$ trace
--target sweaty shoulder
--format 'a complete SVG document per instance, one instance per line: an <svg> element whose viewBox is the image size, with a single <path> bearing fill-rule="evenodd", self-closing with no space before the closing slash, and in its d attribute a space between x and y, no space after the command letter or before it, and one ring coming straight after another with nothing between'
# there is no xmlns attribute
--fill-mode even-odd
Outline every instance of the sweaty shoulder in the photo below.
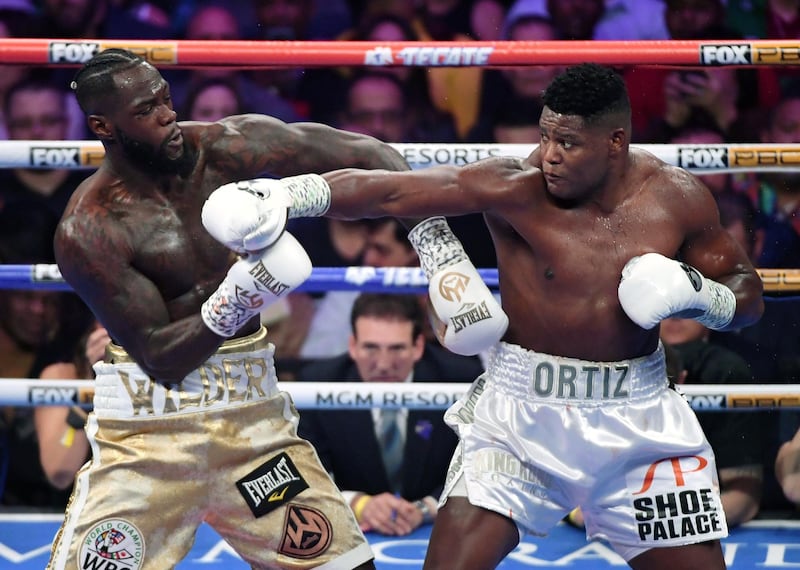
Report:
<svg viewBox="0 0 800 570"><path fill-rule="evenodd" d="M655 192L663 192L675 197L676 192L693 194L704 191L705 187L699 179L684 169L670 165L646 151L639 149L631 149L630 153L633 164L634 179L641 179L649 190Z"/></svg>
<svg viewBox="0 0 800 570"><path fill-rule="evenodd" d="M679 167L670 165L664 162L646 151L631 148L631 155L634 161L632 185L639 185L645 193L645 197L656 201L662 208L677 213L678 217L689 222L693 219L698 219L716 211L713 195L698 177Z"/></svg>

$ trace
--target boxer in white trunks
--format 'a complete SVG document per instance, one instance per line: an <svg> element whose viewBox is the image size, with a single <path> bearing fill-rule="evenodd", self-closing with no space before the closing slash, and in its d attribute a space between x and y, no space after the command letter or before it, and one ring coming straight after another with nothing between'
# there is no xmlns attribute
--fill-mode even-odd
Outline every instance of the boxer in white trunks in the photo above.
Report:
<svg viewBox="0 0 800 570"><path fill-rule="evenodd" d="M442 218L430 218L416 226L409 236L430 279L430 299L442 321L442 342L460 351L481 351L492 343L487 370L445 416L461 437L423 567L428 570L493 569L516 546L522 533L545 534L577 504L584 511L589 538L604 538L636 570L725 568L720 539L728 535L720 502L713 454L688 403L668 386L659 334L659 321L672 315L695 318L716 331L738 328L757 322L763 311L762 282L745 253L721 226L712 193L695 177L630 146L631 108L623 80L611 69L584 63L557 76L544 93L540 146L526 159L496 157L459 167L436 167L410 172L346 170L269 182L270 197L251 207L280 210L285 199L296 208L307 200L326 203L314 214L349 219L389 215L415 217L483 212L497 252L502 309L483 302L476 273L464 268L465 255ZM210 201L217 205L236 188L228 185L213 193ZM224 232L207 224L210 233L222 240ZM310 191L301 198L293 189L299 185ZM242 213L229 212L221 217L241 220ZM507 313L507 329L498 311Z"/></svg>

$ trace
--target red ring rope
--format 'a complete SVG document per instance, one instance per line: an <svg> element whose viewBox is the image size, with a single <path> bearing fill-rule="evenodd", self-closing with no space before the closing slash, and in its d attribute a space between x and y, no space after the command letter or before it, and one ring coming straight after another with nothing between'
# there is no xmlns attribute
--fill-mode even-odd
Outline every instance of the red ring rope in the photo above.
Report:
<svg viewBox="0 0 800 570"><path fill-rule="evenodd" d="M188 66L387 66L494 66L546 64L565 65L589 61L609 65L746 65L800 65L800 40L754 40L748 41L702 40L572 41L422 42L298 41L216 41L212 50L206 40L118 40L94 39L71 40L3 38L0 42L0 63L36 65L79 65L101 50L111 47L124 47L140 53L155 65Z"/></svg>

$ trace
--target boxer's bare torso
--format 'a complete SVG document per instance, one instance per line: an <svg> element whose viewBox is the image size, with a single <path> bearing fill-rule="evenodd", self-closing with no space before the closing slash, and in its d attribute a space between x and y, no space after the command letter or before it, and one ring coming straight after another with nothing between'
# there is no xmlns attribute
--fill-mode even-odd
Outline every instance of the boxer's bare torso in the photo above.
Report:
<svg viewBox="0 0 800 570"><path fill-rule="evenodd" d="M153 66L142 64L115 74L115 90L102 101L102 113L89 114L89 125L106 146L106 156L100 168L77 189L60 224L55 241L58 265L67 281L86 302L114 339L153 377L163 381L178 381L215 351L223 339L206 328L200 316L200 306L219 285L236 256L209 236L201 225L201 210L207 196L221 184L267 174L281 176L348 166L406 169L407 165L392 148L376 140L312 123L287 124L264 115L242 115L211 123L177 123L167 83ZM256 317L237 334L246 335L260 325Z"/></svg>
<svg viewBox="0 0 800 570"><path fill-rule="evenodd" d="M527 158L491 158L458 168L437 167L404 174L343 171L326 175L334 188L330 215L350 216L387 215L401 216L454 215L483 211L496 247L502 304L510 322L504 340L540 352L589 360L612 361L647 355L657 349L658 327L646 331L630 320L621 307L617 292L623 267L632 257L652 252L679 259L697 268L703 275L726 284L743 300L742 322L752 322L760 315L761 283L745 253L721 226L713 196L698 180L682 170L667 165L649 153L622 145L617 148L605 138L605 131L585 127L579 118L557 115L544 110L542 145Z"/></svg>

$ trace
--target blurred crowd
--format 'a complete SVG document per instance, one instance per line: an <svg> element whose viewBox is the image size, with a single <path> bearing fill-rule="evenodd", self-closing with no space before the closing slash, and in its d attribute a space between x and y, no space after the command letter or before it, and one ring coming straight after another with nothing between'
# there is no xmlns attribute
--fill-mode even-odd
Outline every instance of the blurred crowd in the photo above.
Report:
<svg viewBox="0 0 800 570"><path fill-rule="evenodd" d="M0 0L0 37L218 40L329 40L406 41L758 39L793 40L800 38L800 0L119 0ZM516 67L301 67L273 69L202 68L161 70L170 85L179 120L214 121L234 113L266 113L287 122L316 121L398 143L538 143L542 90L560 69L556 66L531 65ZM633 66L618 68L628 84L634 112L634 142L713 145L736 142L800 143L800 68L792 66L754 68ZM0 290L0 378L92 378L91 364L101 358L108 336L72 293ZM79 408L5 408L0 408L0 509L63 511L74 474L89 454L81 428L86 411ZM761 323L742 331L719 333L666 326L664 342L678 349L677 383L799 383L800 374L800 297L770 297ZM800 171L704 175L703 180L718 200L723 222L759 268L800 268ZM720 457L731 458L723 482L750 500L736 512L735 524L770 511L797 516L796 496L785 493L775 472L775 458L798 433L800 414L792 410L755 412L706 424ZM0 170L0 264L53 263L52 234L70 195L87 173L73 170L12 168ZM91 138L70 89L71 69L0 64L0 140L70 140ZM355 293L295 293L262 317L276 340L280 379L292 380L309 361L345 354ZM315 219L292 221L291 232L302 242L316 267L367 265L378 267L415 266L419 263L402 227L393 220L343 222ZM450 220L477 268L495 267L494 251L481 215ZM800 448L793 457L800 473Z"/></svg>

